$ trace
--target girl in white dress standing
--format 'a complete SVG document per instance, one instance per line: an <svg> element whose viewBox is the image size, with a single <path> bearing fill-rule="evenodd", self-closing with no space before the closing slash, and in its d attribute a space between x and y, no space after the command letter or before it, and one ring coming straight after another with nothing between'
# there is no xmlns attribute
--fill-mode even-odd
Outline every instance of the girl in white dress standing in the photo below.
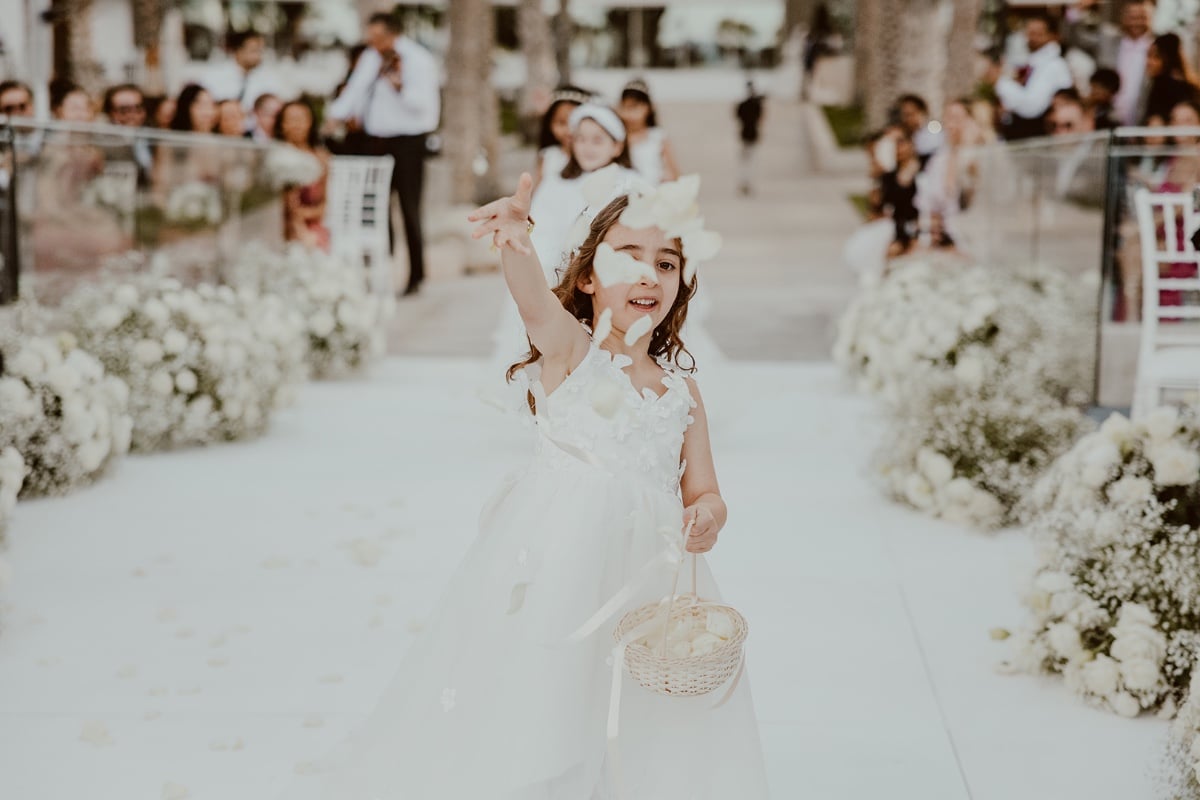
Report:
<svg viewBox="0 0 1200 800"><path fill-rule="evenodd" d="M680 173L671 144L664 129L657 125L657 111L651 99L648 86L642 79L635 79L626 84L622 92L618 111L626 127L631 158L634 169L653 185L676 180Z"/></svg>
<svg viewBox="0 0 1200 800"><path fill-rule="evenodd" d="M686 349L678 334L698 284L687 262L690 240L669 236L655 224L632 228L619 222L631 199L621 193L590 210L588 234L556 286L548 285L528 233L532 178L525 174L515 194L478 209L469 217L502 251L504 277L532 339L531 353L511 370L527 388L536 441L531 461L485 507L478 536L384 699L351 745L349 762L326 778L327 798L352 800L765 800L767 793L762 753L748 681L743 675L725 703L715 708L714 696L670 697L650 692L619 671L618 735L608 726L614 665L612 631L623 613L669 594L675 562L664 558L672 543L694 555L710 552L728 515L716 477L703 402L695 382L678 364ZM720 600L703 555L698 558L700 596ZM607 614L596 614L614 596L626 597Z"/></svg>
<svg viewBox="0 0 1200 800"><path fill-rule="evenodd" d="M570 159L571 145L570 114L578 107L590 101L592 95L584 89L570 85L565 85L553 90L550 103L541 120L539 133L537 159L534 180L535 193L545 175L560 173Z"/></svg>

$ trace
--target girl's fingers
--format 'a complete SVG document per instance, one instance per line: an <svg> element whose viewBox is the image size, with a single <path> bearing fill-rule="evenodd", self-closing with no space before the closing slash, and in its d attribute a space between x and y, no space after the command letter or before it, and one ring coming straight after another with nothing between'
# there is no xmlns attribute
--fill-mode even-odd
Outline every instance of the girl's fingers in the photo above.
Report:
<svg viewBox="0 0 1200 800"><path fill-rule="evenodd" d="M468 216L468 221L476 221L487 218L499 216L508 198L501 198L478 208Z"/></svg>
<svg viewBox="0 0 1200 800"><path fill-rule="evenodd" d="M520 178L517 189L512 199L515 211L519 212L523 215L527 215L531 205L532 185L532 176L527 172L523 172Z"/></svg>

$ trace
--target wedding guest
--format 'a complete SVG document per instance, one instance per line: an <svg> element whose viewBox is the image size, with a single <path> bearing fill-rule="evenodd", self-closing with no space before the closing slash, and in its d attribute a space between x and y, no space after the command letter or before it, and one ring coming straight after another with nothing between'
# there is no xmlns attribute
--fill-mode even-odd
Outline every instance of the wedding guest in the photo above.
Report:
<svg viewBox="0 0 1200 800"><path fill-rule="evenodd" d="M151 128L166 130L170 128L177 106L175 98L163 95L155 95L145 97L147 119Z"/></svg>
<svg viewBox="0 0 1200 800"><path fill-rule="evenodd" d="M328 251L330 247L330 233L324 224L326 204L326 189L330 158L329 152L321 145L313 111L310 105L303 101L292 101L284 105L277 116L275 138L318 159L322 165L321 175L312 183L286 190L284 196L284 237L286 241L298 241L309 247Z"/></svg>
<svg viewBox="0 0 1200 800"><path fill-rule="evenodd" d="M0 83L0 114L13 117L34 118L34 101L32 89L25 83L15 80L5 80Z"/></svg>
<svg viewBox="0 0 1200 800"><path fill-rule="evenodd" d="M894 169L883 174L880 180L881 205L893 220L895 232L893 242L888 251L889 257L899 256L909 251L915 242L918 232L919 213L915 204L918 186L917 177L921 170L921 163L914 144L906 134L896 139L896 164Z"/></svg>
<svg viewBox="0 0 1200 800"><path fill-rule="evenodd" d="M648 85L642 79L635 79L625 85L617 111L626 127L628 146L634 169L653 185L676 180L680 174L671 143L664 129L658 126L656 109L651 99Z"/></svg>
<svg viewBox="0 0 1200 800"><path fill-rule="evenodd" d="M395 16L377 12L369 18L365 37L369 48L363 52L342 94L331 103L328 110L329 125L357 119L373 152L392 156L395 161L392 180L392 193L398 196L408 249L410 272L404 296L415 295L424 279L424 253L421 211L428 137L438 128L440 113L440 68L433 55L414 40L404 35L403 26ZM389 214L389 232L392 249L395 245L395 233Z"/></svg>
<svg viewBox="0 0 1200 800"><path fill-rule="evenodd" d="M350 119L333 122L334 127L327 127L325 131L327 145L333 153L340 155L371 155L373 146L368 135L362 129L360 119ZM343 95L362 55L368 48L365 43L359 43L347 49L347 58L348 66L346 74L333 93L332 100L336 100Z"/></svg>
<svg viewBox="0 0 1200 800"><path fill-rule="evenodd" d="M1086 100L1092 116L1094 130L1108 130L1119 126L1115 104L1115 98L1120 93L1121 81L1119 74L1114 69L1102 68L1095 71L1091 77L1089 83L1090 91Z"/></svg>
<svg viewBox="0 0 1200 800"><path fill-rule="evenodd" d="M978 179L979 167L974 149L983 143L981 132L970 110L970 100L961 99L948 102L943 111L944 143L926 165L923 178L919 182L915 206L930 219L931 243L934 247L953 247L956 243L959 215L971 205Z"/></svg>
<svg viewBox="0 0 1200 800"><path fill-rule="evenodd" d="M1064 41L1070 49L1086 53L1093 62L1098 59L1103 45L1103 41L1106 31L1104 4L1099 0L1078 0L1075 4L1067 9L1064 18Z"/></svg>
<svg viewBox="0 0 1200 800"><path fill-rule="evenodd" d="M214 133L218 120L218 109L211 93L200 84L188 84L181 92L176 102L174 114L168 127L173 131L193 133Z"/></svg>
<svg viewBox="0 0 1200 800"><path fill-rule="evenodd" d="M65 122L88 123L95 121L95 107L91 98L81 86L67 81L53 81L50 86L51 113L54 118Z"/></svg>
<svg viewBox="0 0 1200 800"><path fill-rule="evenodd" d="M551 96L550 103L541 119L538 143L537 162L534 175L534 192L545 178L553 178L559 174L566 165L570 157L571 145L570 115L577 108L591 99L591 93L576 86L564 85L555 89Z"/></svg>
<svg viewBox="0 0 1200 800"><path fill-rule="evenodd" d="M1077 92L1072 90L1060 94L1047 118L1047 132L1052 136L1059 136L1092 132L1094 128L1094 119Z"/></svg>
<svg viewBox="0 0 1200 800"><path fill-rule="evenodd" d="M815 76L816 68L821 59L835 53L836 49L833 45L837 37L835 26L827 3L821 1L815 8L812 20L804 39L802 100L811 97L811 89Z"/></svg>
<svg viewBox="0 0 1200 800"><path fill-rule="evenodd" d="M1156 38L1149 50L1146 63L1146 73L1149 79L1143 121L1153 117L1168 119L1176 106L1193 98L1197 93L1197 80L1182 50L1182 43L1178 35L1170 33Z"/></svg>
<svg viewBox="0 0 1200 800"><path fill-rule="evenodd" d="M147 115L145 98L139 87L133 84L121 84L109 88L104 95L102 103L102 111L114 125L133 128L141 128L145 126ZM108 159L129 160L137 165L139 185L144 186L148 184L153 165L153 153L150 143L143 137L135 137L128 146L109 148L107 153Z"/></svg>
<svg viewBox="0 0 1200 800"><path fill-rule="evenodd" d="M746 81L747 97L735 108L735 114L740 124L740 133L741 149L739 169L739 189L741 194L747 196L752 193L752 180L753 156L759 140L761 124L765 113L765 98L756 92L753 81Z"/></svg>
<svg viewBox="0 0 1200 800"><path fill-rule="evenodd" d="M923 167L942 144L943 138L941 131L932 127L928 105L922 97L914 94L905 94L897 101L896 114L901 131L912 141Z"/></svg>
<svg viewBox="0 0 1200 800"><path fill-rule="evenodd" d="M1142 0L1127 0L1122 7L1119 36L1103 37L1097 61L1101 67L1115 70L1119 77L1119 89L1113 101L1115 119L1121 125L1138 125L1147 116L1142 109L1144 99L1148 52L1154 41L1151 26L1153 4Z"/></svg>
<svg viewBox="0 0 1200 800"><path fill-rule="evenodd" d="M1028 64L1011 76L1003 75L1000 64L994 63L988 68L984 81L993 87L1005 113L1002 123L1002 131L1006 139L1013 140L1043 135L1045 128L1045 119L1055 93L1073 85L1073 79L1057 38L1057 25L1055 19L1046 13L1039 13L1030 17L1025 24L1025 34L1030 53Z"/></svg>
<svg viewBox="0 0 1200 800"><path fill-rule="evenodd" d="M202 139L188 146L173 142L164 144L157 149L152 183L158 203L165 203L167 191L176 185L189 182L199 182L219 185L225 163L220 148L210 141ZM180 93L169 129L178 132L200 134L213 134L218 121L218 108L209 91L199 84L188 84Z"/></svg>
<svg viewBox="0 0 1200 800"><path fill-rule="evenodd" d="M273 139L278 115L283 106L283 102L277 95L270 93L264 93L254 101L253 110L250 120L251 127L246 136L258 142L267 142Z"/></svg>
<svg viewBox="0 0 1200 800"><path fill-rule="evenodd" d="M243 32L230 32L226 38L226 46L231 58L211 68L201 82L217 101L236 100L241 104L244 112L250 115L255 100L264 93L272 92L274 88L262 65L265 52L265 39L263 34L252 30Z"/></svg>
<svg viewBox="0 0 1200 800"><path fill-rule="evenodd" d="M247 127L247 119L239 102L235 100L224 100L218 106L218 119L216 131L221 135L235 137L244 137L248 134Z"/></svg>

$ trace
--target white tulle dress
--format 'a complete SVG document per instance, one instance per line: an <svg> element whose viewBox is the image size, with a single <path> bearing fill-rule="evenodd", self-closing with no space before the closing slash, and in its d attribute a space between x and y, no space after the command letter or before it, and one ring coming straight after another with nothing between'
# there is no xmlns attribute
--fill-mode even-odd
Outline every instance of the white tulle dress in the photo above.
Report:
<svg viewBox="0 0 1200 800"><path fill-rule="evenodd" d="M528 465L511 477L483 509L480 533L449 585L441 603L373 714L335 761L341 765L334 773L311 778L324 786L313 796L341 800L761 800L767 796L764 766L749 680L744 674L726 704L714 709L715 694L687 699L650 693L624 675L615 759L611 756L606 724L610 701L612 630L623 612L669 593L673 569L665 567L585 640L570 645L566 639L664 549L664 534L679 535L682 511L679 493L681 445L694 403L683 375L665 368L662 394L636 391L623 369L630 361L593 345L584 360L549 396L541 389L538 364L527 368L526 381L537 402L535 451ZM719 599L711 574L702 556L699 565L699 594ZM620 762L620 780L610 764Z"/></svg>

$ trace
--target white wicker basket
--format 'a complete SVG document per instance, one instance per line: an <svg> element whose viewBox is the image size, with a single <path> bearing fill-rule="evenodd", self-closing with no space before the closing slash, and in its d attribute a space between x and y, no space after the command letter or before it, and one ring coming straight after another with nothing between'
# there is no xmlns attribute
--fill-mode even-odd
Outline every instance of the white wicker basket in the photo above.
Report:
<svg viewBox="0 0 1200 800"><path fill-rule="evenodd" d="M626 641L625 666L633 678L643 687L660 694L671 696L698 696L714 692L740 671L744 655L744 643L748 633L748 626L744 616L732 607L703 600L697 594L697 561L692 555L692 593L676 594L679 574L677 569L669 605L663 602L647 604L624 614L613 633L615 642ZM730 618L734 626L734 634L709 654L679 658L666 655L666 632L672 623L683 620L690 621L707 615L709 611L720 611ZM662 618L663 642L656 652L639 641L629 641L637 629L646 627L657 617Z"/></svg>

